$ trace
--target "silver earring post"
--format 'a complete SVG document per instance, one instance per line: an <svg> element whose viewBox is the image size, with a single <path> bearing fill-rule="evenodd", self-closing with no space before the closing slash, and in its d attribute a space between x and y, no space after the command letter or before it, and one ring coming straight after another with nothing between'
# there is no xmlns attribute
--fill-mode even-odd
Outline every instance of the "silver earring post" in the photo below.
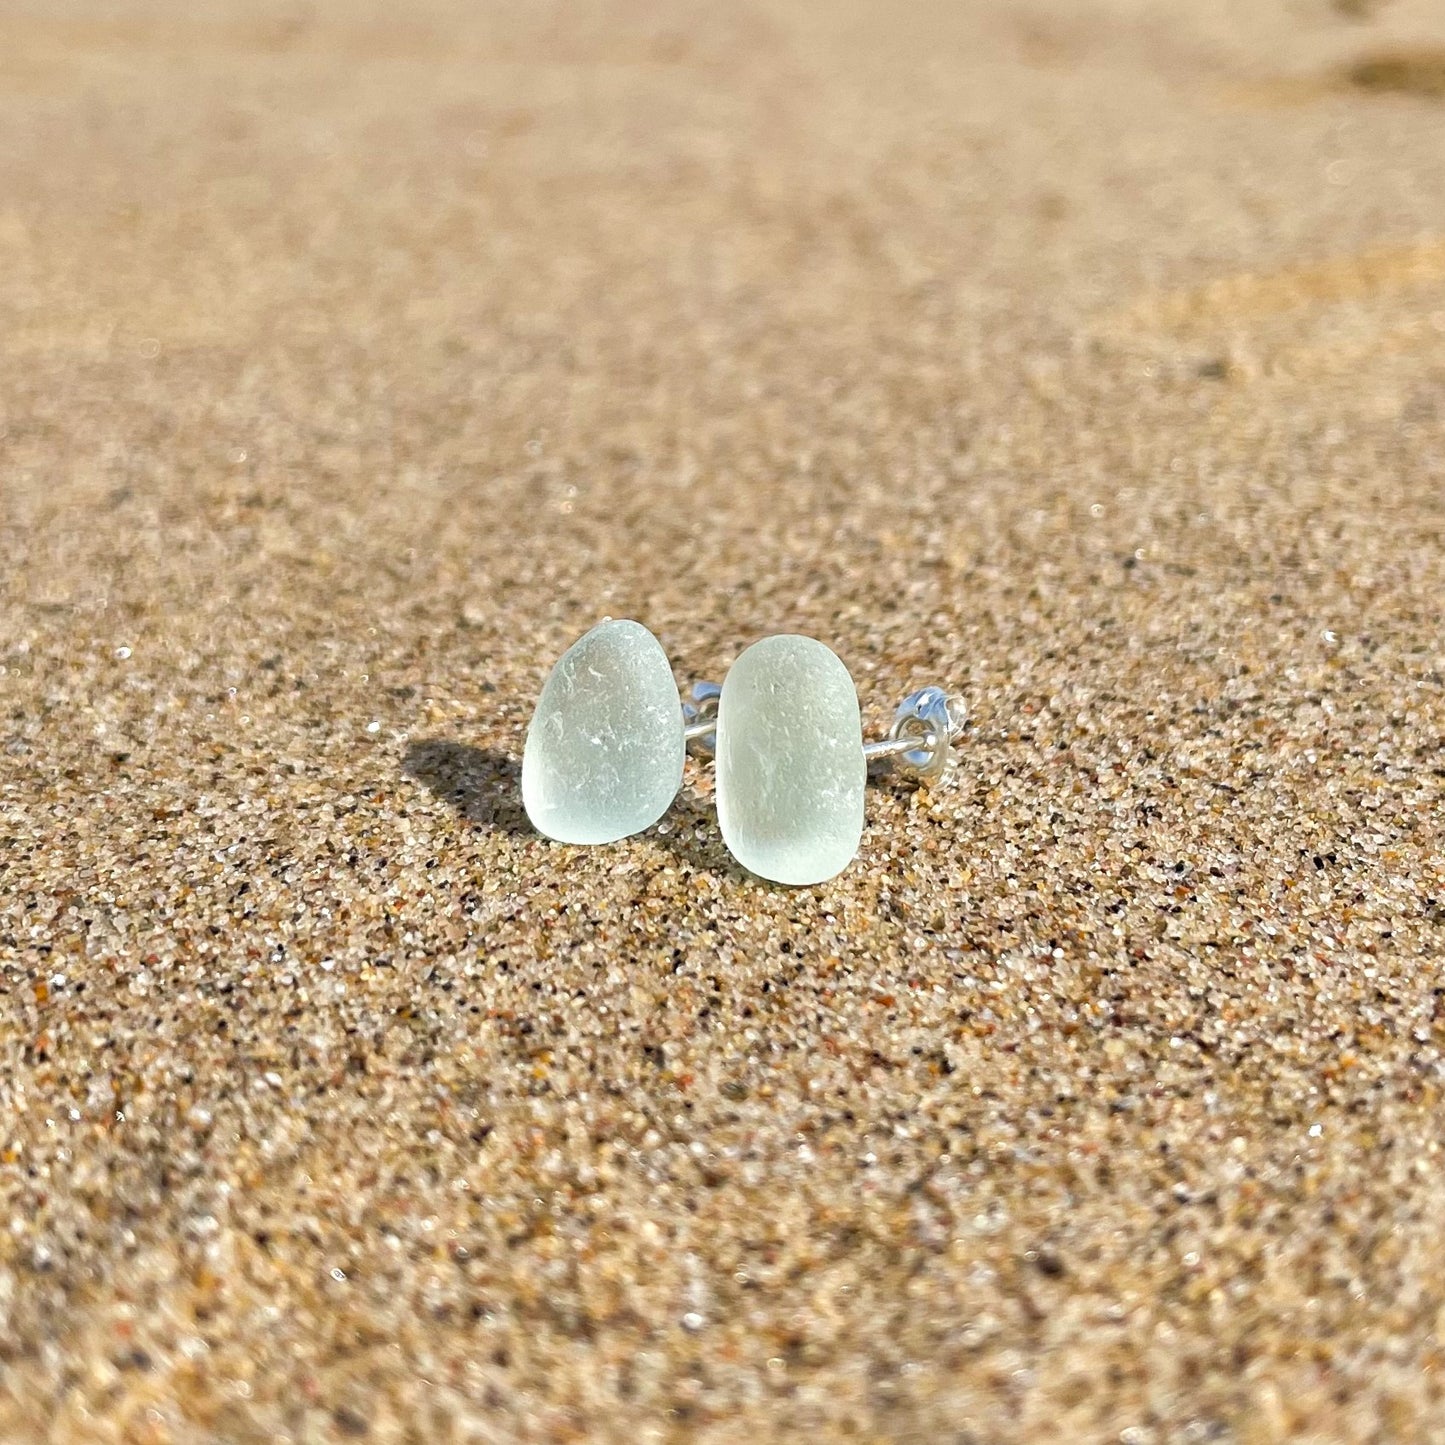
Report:
<svg viewBox="0 0 1445 1445"><path fill-rule="evenodd" d="M884 738L864 743L863 752L868 765L880 764L901 775L932 785L944 776L954 747L967 727L967 709L963 698L932 685L909 694L900 705ZM685 738L689 751L698 756L715 755L716 719L721 686L711 682L695 682L682 706Z"/></svg>

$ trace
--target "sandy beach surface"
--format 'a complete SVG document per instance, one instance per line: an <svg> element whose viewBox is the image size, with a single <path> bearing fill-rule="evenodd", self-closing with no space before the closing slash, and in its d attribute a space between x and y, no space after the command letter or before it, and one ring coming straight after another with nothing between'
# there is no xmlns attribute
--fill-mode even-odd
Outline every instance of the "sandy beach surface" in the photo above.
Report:
<svg viewBox="0 0 1445 1445"><path fill-rule="evenodd" d="M253 0L8 0L0 32L0 1441L30 1442L923 1442L927 1444L1445 1441L1445 13L1434 0L1041 0L703 4L700 0ZM638 617L661 637L684 687L773 631L816 635L850 665L873 734L907 690L935 681L965 693L973 719L945 787L874 786L859 860L829 885L789 891L740 872L718 838L709 767L695 762L665 823L614 847L560 848L529 830L517 792L524 725L562 648L605 615Z"/></svg>

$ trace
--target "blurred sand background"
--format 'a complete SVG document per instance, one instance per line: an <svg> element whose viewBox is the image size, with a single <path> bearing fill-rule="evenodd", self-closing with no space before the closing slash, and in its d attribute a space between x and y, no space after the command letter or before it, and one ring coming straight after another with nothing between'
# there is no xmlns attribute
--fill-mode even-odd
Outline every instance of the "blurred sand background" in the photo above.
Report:
<svg viewBox="0 0 1445 1445"><path fill-rule="evenodd" d="M8 0L0 12L0 1430L5 1442L414 1441L1414 1442L1445 1440L1445 915L1442 607L1445 585L1445 14L1434 0L554 3ZM860 861L818 890L765 887L729 863L699 766L665 825L615 848L562 850L529 832L515 796L523 726L554 657L603 614L647 621L688 682L770 631L812 632L850 664L875 730L907 689L935 680L965 691L975 719L949 787L873 789Z"/></svg>

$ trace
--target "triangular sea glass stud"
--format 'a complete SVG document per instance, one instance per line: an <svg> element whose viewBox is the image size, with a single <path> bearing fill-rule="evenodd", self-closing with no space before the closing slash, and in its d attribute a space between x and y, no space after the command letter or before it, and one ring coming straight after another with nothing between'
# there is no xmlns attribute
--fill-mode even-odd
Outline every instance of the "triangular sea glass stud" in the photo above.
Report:
<svg viewBox="0 0 1445 1445"><path fill-rule="evenodd" d="M746 649L728 672L719 698L716 728L716 797L722 836L734 856L753 873L778 882L801 885L823 882L845 869L857 852L862 835L867 772L857 691L844 663L823 643L795 634L768 637Z"/></svg>
<svg viewBox="0 0 1445 1445"><path fill-rule="evenodd" d="M634 620L607 620L588 632L559 659L543 688L527 733L522 770L522 793L527 815L540 833L560 842L584 844L610 843L649 827L663 816L680 788L685 755L684 722L676 684L666 655L654 635Z"/></svg>

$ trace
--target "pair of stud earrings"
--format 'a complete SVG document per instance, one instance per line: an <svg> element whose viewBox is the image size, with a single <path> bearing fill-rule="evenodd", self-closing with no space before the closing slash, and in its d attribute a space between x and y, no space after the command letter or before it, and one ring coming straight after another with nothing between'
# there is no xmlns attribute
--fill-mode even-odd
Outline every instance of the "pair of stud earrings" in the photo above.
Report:
<svg viewBox="0 0 1445 1445"><path fill-rule="evenodd" d="M523 805L537 831L559 842L585 844L609 843L650 827L662 817L680 789L686 750L716 756L716 803L723 839L740 864L764 878L792 885L821 883L843 870L858 852L864 821L864 793L869 762L889 760L897 770L931 783L941 778L965 722L962 703L935 686L913 693L900 705L886 739L864 745L857 692L845 665L824 643L798 635L771 635L743 651L721 685L698 682L682 704L666 653L652 633L634 620L607 620L584 635L559 659L543 688L527 733L522 766Z"/></svg>

